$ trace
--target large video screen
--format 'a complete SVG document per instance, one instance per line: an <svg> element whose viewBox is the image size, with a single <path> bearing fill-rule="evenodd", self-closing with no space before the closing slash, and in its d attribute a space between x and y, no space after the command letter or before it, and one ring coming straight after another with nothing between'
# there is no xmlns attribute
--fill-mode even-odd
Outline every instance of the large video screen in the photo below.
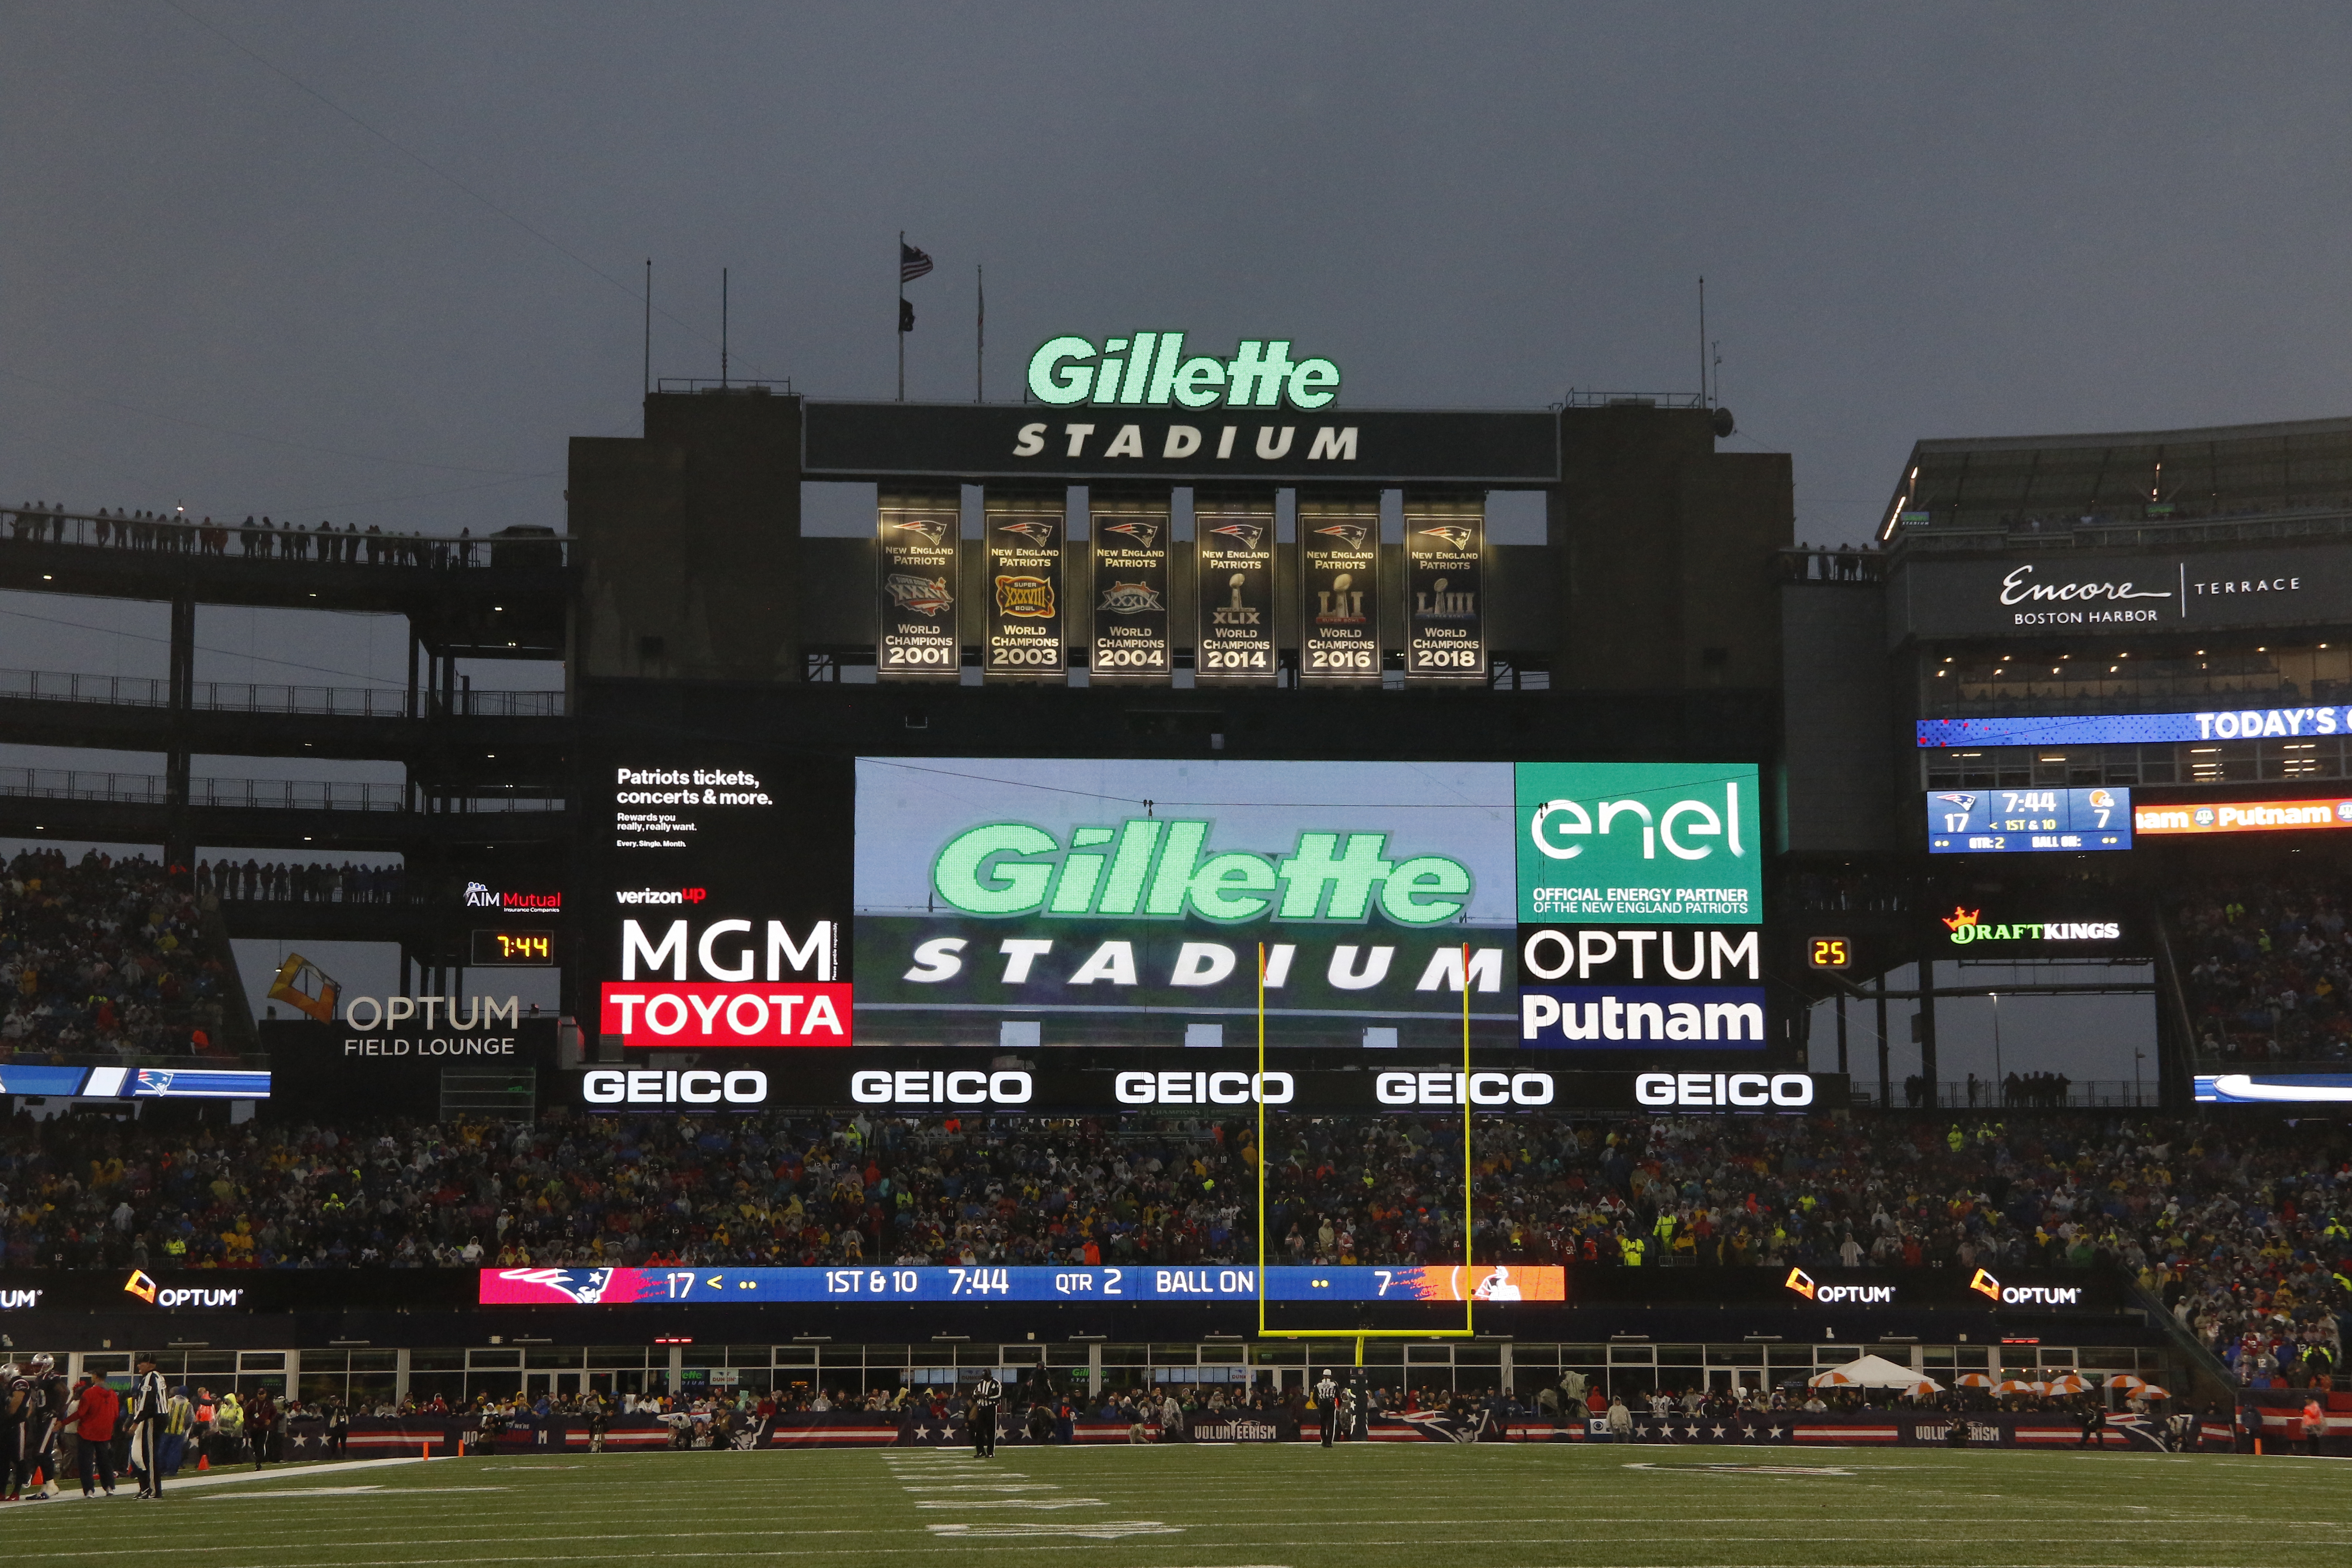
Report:
<svg viewBox="0 0 2352 1568"><path fill-rule="evenodd" d="M1486 763L867 757L795 768L789 781L720 759L616 768L599 1030L628 1047L1255 1046L1262 1016L1268 1047L1479 1047L1604 1050L1762 1049L1767 1037L1759 932L1763 912L1757 768L1748 763Z"/></svg>

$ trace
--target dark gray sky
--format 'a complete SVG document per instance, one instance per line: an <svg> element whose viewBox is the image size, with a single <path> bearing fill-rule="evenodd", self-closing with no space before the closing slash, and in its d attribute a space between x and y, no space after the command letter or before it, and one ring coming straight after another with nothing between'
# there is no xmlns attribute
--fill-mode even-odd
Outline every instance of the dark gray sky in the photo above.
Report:
<svg viewBox="0 0 2352 1568"><path fill-rule="evenodd" d="M896 234L902 228L940 268L911 287L910 394L961 400L972 391L972 267L988 268L991 391L1009 398L1030 348L1047 335L1182 325L1203 347L1276 334L1342 364L1354 405L1534 405L1584 389L1686 392L1699 377L1695 280L1704 273L1737 447L1792 452L1801 537L1863 537L1915 437L2228 423L2346 414L2352 211L2352 15L2340 6L1100 6L272 5L239 0L16 0L0 26L0 506L25 499L444 531L561 521L565 437L637 431L641 267L656 263L656 374L717 373L719 268L732 268L734 369L828 396L887 396L892 389ZM396 682L399 625L210 608L200 615L201 679ZM163 608L0 595L0 666L161 675ZM387 774L386 769L205 759L200 772ZM0 740L1 761L61 761ZM551 685L544 670L477 679Z"/></svg>

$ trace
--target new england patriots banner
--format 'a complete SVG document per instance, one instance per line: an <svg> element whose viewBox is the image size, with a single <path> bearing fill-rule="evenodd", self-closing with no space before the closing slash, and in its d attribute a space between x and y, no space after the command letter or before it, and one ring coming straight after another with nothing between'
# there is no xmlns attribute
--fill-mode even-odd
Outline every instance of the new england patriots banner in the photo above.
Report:
<svg viewBox="0 0 2352 1568"><path fill-rule="evenodd" d="M1201 684L1274 685L1278 678L1275 619L1276 500L1271 492L1222 493L1202 487L1194 491L1197 615L1195 679Z"/></svg>
<svg viewBox="0 0 2352 1568"><path fill-rule="evenodd" d="M1409 683L1484 682L1488 677L1488 652L1484 633L1483 559L1483 497L1407 491L1404 498L1405 611L1404 677Z"/></svg>
<svg viewBox="0 0 2352 1568"><path fill-rule="evenodd" d="M1008 492L991 489L985 500L985 637L982 661L984 679L1049 679L1059 683L1067 670L1065 557L1066 501L1062 491Z"/></svg>
<svg viewBox="0 0 2352 1568"><path fill-rule="evenodd" d="M1301 684L1380 683L1381 672L1381 598L1380 580L1380 505L1378 494L1318 496L1302 493L1297 500L1297 534L1300 556L1300 647L1298 679Z"/></svg>
<svg viewBox="0 0 2352 1568"><path fill-rule="evenodd" d="M880 679L954 681L960 677L961 644L958 628L961 525L961 495L956 489L883 491L878 498L877 542L877 674Z"/></svg>
<svg viewBox="0 0 2352 1568"><path fill-rule="evenodd" d="M1092 615L1089 662L1089 682L1169 685L1174 669L1169 599L1171 507L1168 490L1123 494L1097 486L1089 498Z"/></svg>

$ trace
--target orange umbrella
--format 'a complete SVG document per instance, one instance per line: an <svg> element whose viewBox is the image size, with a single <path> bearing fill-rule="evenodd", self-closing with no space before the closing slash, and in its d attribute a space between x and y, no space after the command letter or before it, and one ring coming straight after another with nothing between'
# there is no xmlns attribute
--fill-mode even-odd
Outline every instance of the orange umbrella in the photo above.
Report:
<svg viewBox="0 0 2352 1568"><path fill-rule="evenodd" d="M1923 1379L1918 1382L1906 1386L1902 1389L1902 1393L1916 1398L1924 1398L1930 1397L1941 1392L1940 1386L1929 1380Z"/></svg>
<svg viewBox="0 0 2352 1568"><path fill-rule="evenodd" d="M2084 1394L2089 1391L2090 1386L2086 1380L2076 1373L2069 1372L2051 1379L2047 1385L2047 1393L2055 1395L2069 1395Z"/></svg>
<svg viewBox="0 0 2352 1568"><path fill-rule="evenodd" d="M1971 1388L1995 1388L1995 1381L1989 1373L1973 1372L1960 1375L1957 1381L1958 1386Z"/></svg>
<svg viewBox="0 0 2352 1568"><path fill-rule="evenodd" d="M2106 1379L2106 1386L2126 1394L2147 1387L2147 1381L2132 1373L2115 1374Z"/></svg>
<svg viewBox="0 0 2352 1568"><path fill-rule="evenodd" d="M2006 1379L1994 1385L1994 1393L2002 1397L2043 1393L2043 1386L2040 1384L2013 1379Z"/></svg>
<svg viewBox="0 0 2352 1568"><path fill-rule="evenodd" d="M2168 1399L2171 1397L2168 1390L2158 1385L2142 1382L2137 1390L2137 1396L2152 1401Z"/></svg>

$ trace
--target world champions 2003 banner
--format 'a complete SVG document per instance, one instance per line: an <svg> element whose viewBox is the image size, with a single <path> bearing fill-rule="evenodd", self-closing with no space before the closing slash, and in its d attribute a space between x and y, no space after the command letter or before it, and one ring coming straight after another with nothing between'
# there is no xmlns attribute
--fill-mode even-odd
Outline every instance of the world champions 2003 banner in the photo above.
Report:
<svg viewBox="0 0 2352 1568"><path fill-rule="evenodd" d="M600 1031L628 1047L724 1050L781 1047L1254 1047L1262 1004L1268 1047L1461 1047L1466 1010L1472 1047L1623 1052L1761 1050L1766 1043L1758 770L1747 763L1410 763L872 758L795 763L786 780L728 763L617 769Z"/></svg>

